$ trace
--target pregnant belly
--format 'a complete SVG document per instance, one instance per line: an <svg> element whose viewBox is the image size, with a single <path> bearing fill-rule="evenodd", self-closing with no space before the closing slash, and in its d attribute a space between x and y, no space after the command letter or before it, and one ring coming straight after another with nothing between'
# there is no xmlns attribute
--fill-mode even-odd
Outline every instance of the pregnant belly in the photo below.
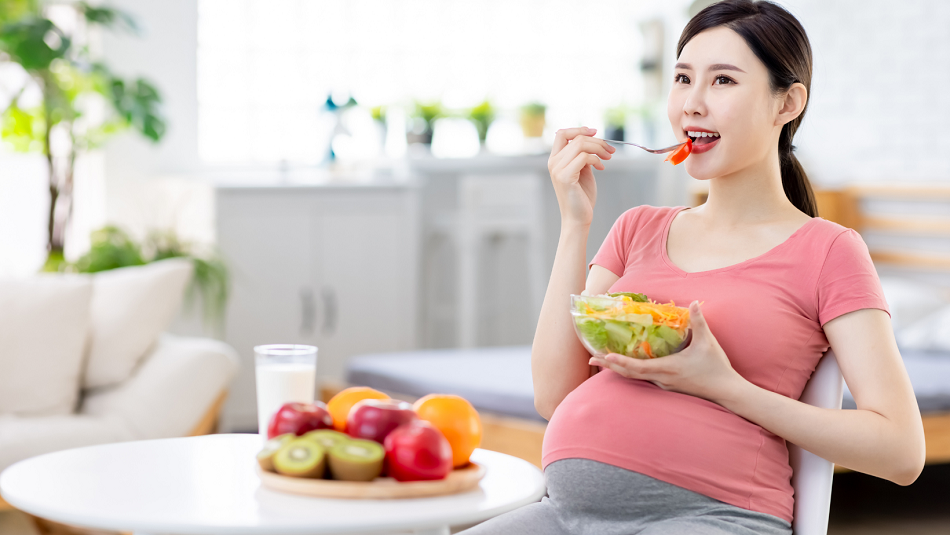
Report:
<svg viewBox="0 0 950 535"><path fill-rule="evenodd" d="M761 485L781 494L791 493L787 451L783 440L716 404L696 397L664 390L648 382L625 378L606 369L589 379L565 398L554 413L545 434L543 446L543 465L565 458L587 458L643 473L692 490L717 489L718 493L748 497L753 485ZM759 477L762 470L768 477Z"/></svg>

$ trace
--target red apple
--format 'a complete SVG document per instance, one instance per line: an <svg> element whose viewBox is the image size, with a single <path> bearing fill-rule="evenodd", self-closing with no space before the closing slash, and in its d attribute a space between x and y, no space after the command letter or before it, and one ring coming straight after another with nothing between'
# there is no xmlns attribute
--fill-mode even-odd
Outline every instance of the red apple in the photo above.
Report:
<svg viewBox="0 0 950 535"><path fill-rule="evenodd" d="M377 441L381 444L389 433L401 425L417 420L418 416L412 408L411 404L401 401L389 399L384 400L366 399L356 403L350 411L347 418L346 431L352 437Z"/></svg>
<svg viewBox="0 0 950 535"><path fill-rule="evenodd" d="M443 434L428 422L418 420L398 427L385 438L384 446L386 453L386 466L387 474L399 481L435 480L445 478L453 469L453 452L450 444Z"/></svg>
<svg viewBox="0 0 950 535"><path fill-rule="evenodd" d="M332 418L324 403L317 401L313 403L300 403L294 402L285 404L271 417L268 428L268 439L287 433L293 433L298 436L316 429L333 429L333 423Z"/></svg>

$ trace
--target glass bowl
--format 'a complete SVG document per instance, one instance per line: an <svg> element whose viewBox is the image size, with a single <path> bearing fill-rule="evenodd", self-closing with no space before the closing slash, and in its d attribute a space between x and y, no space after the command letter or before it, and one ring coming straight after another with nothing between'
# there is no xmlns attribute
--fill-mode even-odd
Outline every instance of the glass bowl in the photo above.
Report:
<svg viewBox="0 0 950 535"><path fill-rule="evenodd" d="M688 309L671 305L637 302L620 297L571 295L571 311L575 332L586 349L594 356L602 357L609 353L615 353L642 359L657 358L681 351L689 344L691 338ZM664 316L672 319L663 321Z"/></svg>

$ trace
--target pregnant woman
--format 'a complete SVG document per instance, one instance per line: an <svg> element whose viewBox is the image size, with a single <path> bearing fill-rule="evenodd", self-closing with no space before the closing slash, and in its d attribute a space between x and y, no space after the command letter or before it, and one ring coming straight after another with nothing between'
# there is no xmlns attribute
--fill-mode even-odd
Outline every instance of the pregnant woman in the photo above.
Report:
<svg viewBox="0 0 950 535"><path fill-rule="evenodd" d="M730 0L707 7L690 21L680 37L667 115L678 139L694 138L693 152L684 163L691 177L709 182L708 202L696 208L638 206L620 216L587 270L585 250L597 193L592 169L602 170L615 150L586 127L558 131L548 165L561 210L561 235L533 346L532 361L536 408L548 420L542 457L549 494L540 501L467 530L470 534L790 534L794 500L786 440L844 467L908 485L917 478L924 464L924 437L919 410L895 341L880 283L864 243L856 232L818 217L807 177L793 154L792 139L804 116L812 72L811 48L803 28L791 14L773 3ZM574 335L568 295L581 293L642 292L656 301L690 304L693 341L683 352L654 360L638 360L615 354L592 359ZM824 410L797 401L822 354L832 347L858 410Z"/></svg>

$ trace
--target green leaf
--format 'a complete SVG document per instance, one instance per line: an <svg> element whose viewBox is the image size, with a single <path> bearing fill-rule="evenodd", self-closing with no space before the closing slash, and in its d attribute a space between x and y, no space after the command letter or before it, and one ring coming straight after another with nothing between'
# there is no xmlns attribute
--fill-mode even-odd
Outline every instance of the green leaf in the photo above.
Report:
<svg viewBox="0 0 950 535"><path fill-rule="evenodd" d="M634 302L647 302L649 301L648 297L644 294L640 293L624 292L618 292L616 293L609 293L608 296L613 297L626 296L631 298Z"/></svg>
<svg viewBox="0 0 950 535"><path fill-rule="evenodd" d="M139 33L139 28L133 17L122 11L109 7L100 7L92 6L85 2L80 2L76 5L78 10L82 13L88 22L110 28L118 25L124 29L133 33Z"/></svg>
<svg viewBox="0 0 950 535"><path fill-rule="evenodd" d="M123 267L145 264L140 246L136 243L122 230L114 226L107 226L92 233L90 251L78 259L75 266L78 272L85 273L93 273Z"/></svg>
<svg viewBox="0 0 950 535"><path fill-rule="evenodd" d="M40 12L37 0L0 0L0 26L30 16L38 16Z"/></svg>
<svg viewBox="0 0 950 535"><path fill-rule="evenodd" d="M42 152L44 148L44 139L46 131L45 117L41 108L34 108L27 110L20 108L15 100L0 116L0 137L11 145L13 149L19 152Z"/></svg>
<svg viewBox="0 0 950 535"><path fill-rule="evenodd" d="M30 17L20 21L6 24L0 30L0 48L9 54L13 60L29 71L38 71L47 69L54 60L65 57L72 41L48 19L37 17Z"/></svg>
<svg viewBox="0 0 950 535"><path fill-rule="evenodd" d="M576 325L582 337L598 352L603 350L608 344L608 333L604 325L604 321L592 318L576 317L575 320Z"/></svg>
<svg viewBox="0 0 950 535"><path fill-rule="evenodd" d="M155 143L164 136L166 129L166 123L160 109L161 99L159 92L151 83L141 77L129 84L120 78L112 76L103 66L99 65L95 68L104 76L109 78L107 93L111 100L115 111L131 126Z"/></svg>

